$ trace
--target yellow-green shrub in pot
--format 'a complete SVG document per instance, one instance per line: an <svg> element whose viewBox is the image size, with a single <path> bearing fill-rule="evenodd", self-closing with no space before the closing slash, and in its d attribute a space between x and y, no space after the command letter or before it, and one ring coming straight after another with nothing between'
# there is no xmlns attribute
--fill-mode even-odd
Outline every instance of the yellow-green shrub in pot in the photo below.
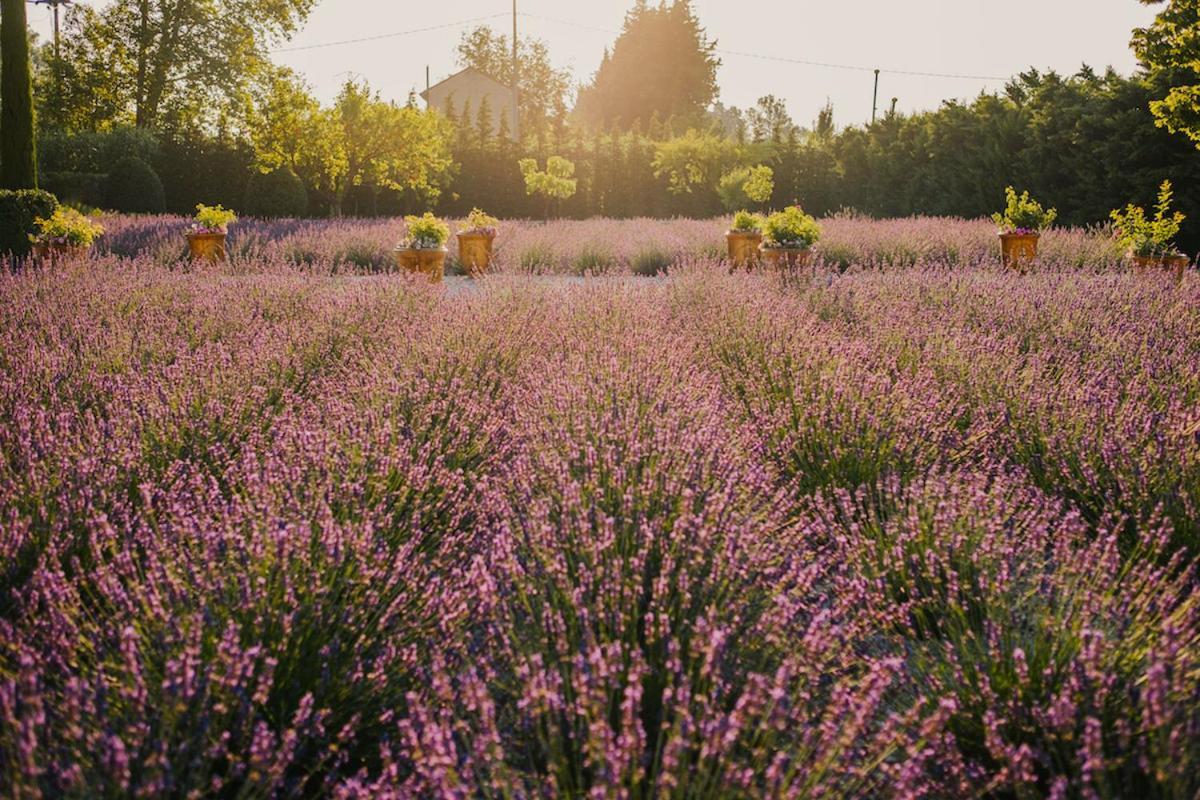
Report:
<svg viewBox="0 0 1200 800"><path fill-rule="evenodd" d="M187 231L190 257L195 260L204 260L213 262L226 260L226 239L229 226L238 220L236 214L220 205L212 206L197 204L194 222Z"/></svg>
<svg viewBox="0 0 1200 800"><path fill-rule="evenodd" d="M793 206L769 215L765 221L763 229L763 241L760 249L767 266L776 269L796 269L808 265L813 245L820 239L821 229L815 219L806 213L798 206Z"/></svg>
<svg viewBox="0 0 1200 800"><path fill-rule="evenodd" d="M1040 236L1053 222L1058 215L1055 209L1045 210L1041 204L1031 198L1028 190L1018 196L1014 188L1006 187L1006 207L1004 211L993 215L993 220L999 228L1002 260L1005 267L1023 272L1037 258Z"/></svg>
<svg viewBox="0 0 1200 800"><path fill-rule="evenodd" d="M1160 186L1154 219L1148 219L1143 208L1130 204L1124 211L1114 210L1111 215L1119 241L1125 248L1136 269L1141 273L1152 269L1168 271L1178 282L1190 262L1189 258L1175 247L1174 239L1187 216L1179 212L1169 213L1173 197L1171 181L1165 181Z"/></svg>
<svg viewBox="0 0 1200 800"><path fill-rule="evenodd" d="M54 260L67 257L78 257L87 253L96 238L103 234L103 226L72 208L59 206L49 218L37 218L35 222L38 232L29 237L33 247L33 255L39 260Z"/></svg>
<svg viewBox="0 0 1200 800"><path fill-rule="evenodd" d="M422 217L410 216L405 217L406 229L406 236L394 251L399 268L410 273L426 275L432 283L442 282L447 251L446 244L450 235L450 228L446 223L427 212Z"/></svg>
<svg viewBox="0 0 1200 800"><path fill-rule="evenodd" d="M459 251L459 260L464 270L473 275L484 273L490 268L493 255L493 246L499 223L497 219L476 208L468 216L457 235Z"/></svg>
<svg viewBox="0 0 1200 800"><path fill-rule="evenodd" d="M726 235L730 264L732 268L750 267L758 262L759 250L763 237L762 233L763 219L758 215L745 211L735 214L731 227Z"/></svg>

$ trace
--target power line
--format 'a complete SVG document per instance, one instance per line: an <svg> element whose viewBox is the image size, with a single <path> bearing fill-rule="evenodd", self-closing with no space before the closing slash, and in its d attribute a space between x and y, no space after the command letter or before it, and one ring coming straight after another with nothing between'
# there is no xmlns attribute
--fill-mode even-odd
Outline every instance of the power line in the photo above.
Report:
<svg viewBox="0 0 1200 800"><path fill-rule="evenodd" d="M778 56L716 48L714 52L725 55L832 69L865 72L876 72L874 67L804 60ZM918 71L880 68L879 72L886 74L966 80L1007 81L1008 77ZM523 12L522 16L556 24L613 35L619 35L620 31L592 26L555 18Z"/></svg>
<svg viewBox="0 0 1200 800"><path fill-rule="evenodd" d="M358 38L285 48L272 49L270 53L285 53L355 44L405 36L463 26L509 16L507 12L500 13L416 29L388 33Z"/></svg>
<svg viewBox="0 0 1200 800"><path fill-rule="evenodd" d="M370 42L465 26L509 16L507 12L489 15L421 28L337 41L274 49L270 53L287 53ZM876 68L867 66L815 61L779 56L717 48L715 52L722 55L838 70L862 72L875 72ZM881 68L877 71L886 74L961 80L990 81L1008 81L1008 77ZM519 12L518 16L564 26L612 35L620 35L619 31L526 12Z"/></svg>

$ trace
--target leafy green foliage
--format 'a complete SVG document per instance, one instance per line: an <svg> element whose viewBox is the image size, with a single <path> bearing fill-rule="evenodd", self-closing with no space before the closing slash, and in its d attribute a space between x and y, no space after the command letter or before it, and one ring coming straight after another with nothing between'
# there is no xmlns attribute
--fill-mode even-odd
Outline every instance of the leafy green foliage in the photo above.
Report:
<svg viewBox="0 0 1200 800"><path fill-rule="evenodd" d="M37 232L37 219L51 217L58 205L57 199L50 193L38 190L22 190L16 191L0 190L0 255L9 254L18 257L26 256L30 249L30 235Z"/></svg>
<svg viewBox="0 0 1200 800"><path fill-rule="evenodd" d="M655 156L652 164L655 178L666 179L669 192L673 194L689 194L700 188L710 188L717 184L720 176L727 173L741 158L740 150L736 143L712 133L703 133L691 128L684 135L660 142L655 147Z"/></svg>
<svg viewBox="0 0 1200 800"><path fill-rule="evenodd" d="M159 176L149 164L139 158L131 156L122 159L115 164L109 173L107 181L105 205L114 210L127 213L162 213L166 206L164 188Z"/></svg>
<svg viewBox="0 0 1200 800"><path fill-rule="evenodd" d="M307 212L307 194L304 184L291 168L285 166L264 174L256 172L252 174L248 183L244 208L248 215L261 218L301 217Z"/></svg>
<svg viewBox="0 0 1200 800"><path fill-rule="evenodd" d="M764 244L770 247L785 248L797 248L801 249L810 247L820 239L821 229L815 220L798 206L792 206L782 211L776 212L767 217L763 227L764 235Z"/></svg>
<svg viewBox="0 0 1200 800"><path fill-rule="evenodd" d="M1183 133L1200 148L1200 0L1169 0L1166 7L1149 27L1135 31L1133 43L1135 51L1156 84L1165 87L1166 94L1149 105L1158 125L1176 133ZM1158 3L1162 0L1141 0L1145 4Z"/></svg>
<svg viewBox="0 0 1200 800"><path fill-rule="evenodd" d="M160 139L154 132L125 125L116 125L103 131L81 130L68 132L62 129L51 128L39 130L38 138L39 168L47 172L92 173L107 173L116 162L125 157L133 156L152 164L156 163L161 153ZM40 108L45 113L45 103Z"/></svg>
<svg viewBox="0 0 1200 800"><path fill-rule="evenodd" d="M246 90L268 65L268 45L293 34L307 17L315 0L116 0L97 12L73 8L68 12L64 29L63 69L65 78L104 90L97 99L72 90L60 98L59 116L66 122L94 119L97 111L132 121L140 128L179 130L242 112Z"/></svg>
<svg viewBox="0 0 1200 800"><path fill-rule="evenodd" d="M45 172L40 175L39 186L59 198L62 203L72 205L84 205L97 208L105 206L107 174L67 172Z"/></svg>
<svg viewBox="0 0 1200 800"><path fill-rule="evenodd" d="M497 233L499 222L497 218L490 215L478 208L473 208L464 221L461 230L464 233L481 233L493 236Z"/></svg>
<svg viewBox="0 0 1200 800"><path fill-rule="evenodd" d="M556 155L548 158L546 170L540 170L536 160L531 158L520 159L518 165L525 182L526 193L532 196L539 195L545 199L546 216L548 217L551 203L555 201L561 202L574 196L579 183L575 177L575 165L565 158Z"/></svg>
<svg viewBox="0 0 1200 800"><path fill-rule="evenodd" d="M1111 214L1121 245L1135 256L1153 258L1176 253L1174 242L1186 217L1182 212L1170 213L1173 193L1170 180L1161 183L1154 219L1147 219L1143 207L1129 204L1125 211L1114 210Z"/></svg>
<svg viewBox="0 0 1200 800"><path fill-rule="evenodd" d="M237 221L236 213L220 205L210 206L203 204L196 205L195 224L197 228L210 232L227 232L228 226Z"/></svg>
<svg viewBox="0 0 1200 800"><path fill-rule="evenodd" d="M103 226L74 209L60 206L47 218L38 218L35 222L39 231L30 238L36 243L44 243L65 244L74 247L90 247L96 238L104 233Z"/></svg>
<svg viewBox="0 0 1200 800"><path fill-rule="evenodd" d="M730 231L742 233L761 232L764 226L765 220L761 215L755 214L748 211L739 211L734 216Z"/></svg>
<svg viewBox="0 0 1200 800"><path fill-rule="evenodd" d="M1025 190L1019 197L1012 186L1005 189L1006 199L1005 211L992 215L993 220L1005 233L1024 232L1039 232L1049 227L1057 217L1057 211L1053 209L1045 210L1041 204L1032 199L1029 192Z"/></svg>
<svg viewBox="0 0 1200 800"><path fill-rule="evenodd" d="M401 245L402 249L415 249L432 250L439 249L445 245L450 235L450 228L446 223L436 217L432 213L426 212L422 217L408 216L405 219L407 234Z"/></svg>
<svg viewBox="0 0 1200 800"><path fill-rule="evenodd" d="M311 189L319 191L331 189L334 177L344 170L344 137L333 111L322 108L305 83L289 69L277 68L261 82L254 97L255 109L249 120L249 135L254 147L256 165L262 172L288 167Z"/></svg>
<svg viewBox="0 0 1200 800"><path fill-rule="evenodd" d="M327 178L333 188L336 211L340 211L351 187L368 186L375 193L385 188L411 192L424 201L436 201L453 165L450 149L450 124L436 111L422 111L413 106L401 106L383 101L365 82L347 81L339 95L334 108L334 154L327 166Z"/></svg>
<svg viewBox="0 0 1200 800"><path fill-rule="evenodd" d="M741 167L723 175L717 185L717 192L727 210L732 211L745 207L750 203L763 204L769 201L774 191L774 173L771 167L763 165L752 167Z"/></svg>

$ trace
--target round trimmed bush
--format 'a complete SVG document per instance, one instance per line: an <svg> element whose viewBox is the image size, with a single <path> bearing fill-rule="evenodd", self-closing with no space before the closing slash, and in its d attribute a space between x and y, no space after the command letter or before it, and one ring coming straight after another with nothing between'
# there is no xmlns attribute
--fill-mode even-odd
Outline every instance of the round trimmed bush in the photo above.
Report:
<svg viewBox="0 0 1200 800"><path fill-rule="evenodd" d="M50 218L58 206L58 200L53 194L40 190L27 189L14 191L0 190L0 257L7 254L17 257L23 257L29 253L31 244L29 236L37 231L36 218Z"/></svg>
<svg viewBox="0 0 1200 800"><path fill-rule="evenodd" d="M163 185L158 175L148 163L137 157L127 157L117 162L109 173L106 184L105 203L112 210L128 213L164 213L166 206Z"/></svg>
<svg viewBox="0 0 1200 800"><path fill-rule="evenodd" d="M302 181L290 167L282 167L266 174L255 172L249 179L243 210L249 216L265 218L300 217L306 215L308 202L307 193Z"/></svg>

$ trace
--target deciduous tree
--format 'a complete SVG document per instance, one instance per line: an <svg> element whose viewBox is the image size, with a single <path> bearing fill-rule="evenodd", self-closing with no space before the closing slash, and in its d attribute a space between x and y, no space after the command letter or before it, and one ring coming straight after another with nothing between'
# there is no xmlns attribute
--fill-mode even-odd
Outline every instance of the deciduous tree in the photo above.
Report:
<svg viewBox="0 0 1200 800"><path fill-rule="evenodd" d="M1169 0L1166 7L1148 28L1135 30L1133 44L1136 52L1154 83L1165 88L1165 95L1149 104L1158 124L1172 131L1185 134L1200 147L1200 0ZM1146 5L1159 5L1163 0L1141 0Z"/></svg>
<svg viewBox="0 0 1200 800"><path fill-rule="evenodd" d="M64 33L63 73L88 83L98 83L119 94L137 127L158 128L191 124L199 113L208 123L240 106L249 85L269 67L268 47L291 36L308 15L316 0L115 0L95 14L82 7L69 10Z"/></svg>

